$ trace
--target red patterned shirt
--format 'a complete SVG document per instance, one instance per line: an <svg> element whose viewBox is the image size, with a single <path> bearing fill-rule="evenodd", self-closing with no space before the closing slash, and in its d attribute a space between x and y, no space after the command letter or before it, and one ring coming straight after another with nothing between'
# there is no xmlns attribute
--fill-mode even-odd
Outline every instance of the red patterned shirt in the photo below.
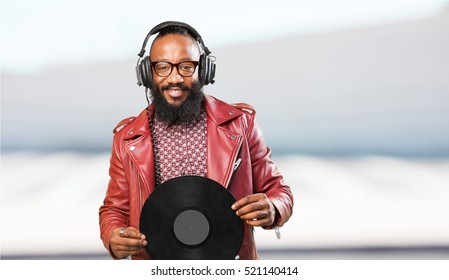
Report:
<svg viewBox="0 0 449 280"><path fill-rule="evenodd" d="M158 185L172 178L184 175L194 175L206 177L207 172L206 156L207 154L207 115L203 109L198 120L187 124L182 124L168 125L158 120L157 116L154 117L151 127L151 131L153 139L153 146L155 158L156 184Z"/></svg>

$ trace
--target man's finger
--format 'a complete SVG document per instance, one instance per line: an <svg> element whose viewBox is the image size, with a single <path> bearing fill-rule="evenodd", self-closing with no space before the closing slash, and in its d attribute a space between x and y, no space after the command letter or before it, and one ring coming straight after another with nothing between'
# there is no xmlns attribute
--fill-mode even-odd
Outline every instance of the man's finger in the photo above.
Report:
<svg viewBox="0 0 449 280"><path fill-rule="evenodd" d="M236 210L248 204L259 201L260 200L265 198L265 195L260 193L256 193L258 194L254 194L246 196L235 202L231 207L234 210Z"/></svg>

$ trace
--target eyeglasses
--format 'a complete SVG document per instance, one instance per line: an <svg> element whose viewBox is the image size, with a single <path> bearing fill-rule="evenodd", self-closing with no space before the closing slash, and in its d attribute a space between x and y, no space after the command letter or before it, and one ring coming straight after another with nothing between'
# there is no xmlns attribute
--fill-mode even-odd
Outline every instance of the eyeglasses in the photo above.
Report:
<svg viewBox="0 0 449 280"><path fill-rule="evenodd" d="M176 67L179 74L184 77L188 77L193 75L197 66L199 62L197 61L185 61L175 64L173 64L169 62L162 61L160 62L151 62L151 64L154 70L158 76L163 77L167 77L171 74L174 67Z"/></svg>

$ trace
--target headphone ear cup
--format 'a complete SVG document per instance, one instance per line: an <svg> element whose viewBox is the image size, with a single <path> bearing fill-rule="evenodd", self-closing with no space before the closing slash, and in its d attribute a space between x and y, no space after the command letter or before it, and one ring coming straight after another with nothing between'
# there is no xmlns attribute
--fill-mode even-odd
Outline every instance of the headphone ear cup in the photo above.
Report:
<svg viewBox="0 0 449 280"><path fill-rule="evenodd" d="M207 59L209 67L208 68L208 73L207 79L209 84L210 83L212 84L216 81L214 81L216 65L210 57L208 55Z"/></svg>
<svg viewBox="0 0 449 280"><path fill-rule="evenodd" d="M206 85L210 83L214 83L213 79L215 75L215 65L208 55L203 54L200 56L199 65L200 65L199 70L199 78L202 84Z"/></svg>
<svg viewBox="0 0 449 280"><path fill-rule="evenodd" d="M203 85L207 85L206 74L207 71L206 56L207 55L203 54L200 56L199 63L199 79L201 84Z"/></svg>
<svg viewBox="0 0 449 280"><path fill-rule="evenodd" d="M150 88L152 84L152 78L151 63L149 59L149 55L142 60L142 61L140 65L141 73L141 77L142 83L146 88Z"/></svg>

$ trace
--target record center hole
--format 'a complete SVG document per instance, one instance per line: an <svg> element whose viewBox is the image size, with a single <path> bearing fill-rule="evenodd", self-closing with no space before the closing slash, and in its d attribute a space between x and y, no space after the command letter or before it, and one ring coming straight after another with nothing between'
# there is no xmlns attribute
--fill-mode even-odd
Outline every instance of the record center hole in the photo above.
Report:
<svg viewBox="0 0 449 280"><path fill-rule="evenodd" d="M189 209L182 212L177 216L174 222L174 233L177 239L184 244L192 246L197 245L204 241L208 237L210 228L209 223L206 217L200 212L196 210Z"/></svg>

